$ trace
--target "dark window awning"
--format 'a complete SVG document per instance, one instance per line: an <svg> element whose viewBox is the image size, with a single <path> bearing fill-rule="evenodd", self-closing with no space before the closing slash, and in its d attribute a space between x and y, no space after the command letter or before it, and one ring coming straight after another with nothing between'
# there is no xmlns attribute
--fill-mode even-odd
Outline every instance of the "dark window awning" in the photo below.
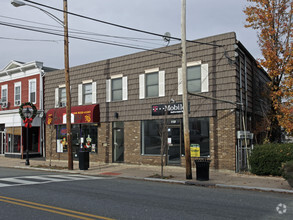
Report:
<svg viewBox="0 0 293 220"><path fill-rule="evenodd" d="M96 123L100 122L100 113L99 106L100 105L96 104L95 105L77 106L75 106L71 107L71 122L72 124L91 123ZM66 107L62 108L57 108L51 109L47 112L46 117L46 124L52 124L56 125L61 124L66 124Z"/></svg>

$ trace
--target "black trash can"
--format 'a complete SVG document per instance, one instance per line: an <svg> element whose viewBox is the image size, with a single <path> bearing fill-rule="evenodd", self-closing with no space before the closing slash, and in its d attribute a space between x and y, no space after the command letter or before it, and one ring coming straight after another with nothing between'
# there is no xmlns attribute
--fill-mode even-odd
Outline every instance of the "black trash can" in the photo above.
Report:
<svg viewBox="0 0 293 220"><path fill-rule="evenodd" d="M199 158L195 160L196 168L196 179L200 181L208 181L209 179L209 168L210 160L209 160L205 158Z"/></svg>
<svg viewBox="0 0 293 220"><path fill-rule="evenodd" d="M88 170L89 166L89 152L85 151L80 151L79 154L79 169L82 170Z"/></svg>

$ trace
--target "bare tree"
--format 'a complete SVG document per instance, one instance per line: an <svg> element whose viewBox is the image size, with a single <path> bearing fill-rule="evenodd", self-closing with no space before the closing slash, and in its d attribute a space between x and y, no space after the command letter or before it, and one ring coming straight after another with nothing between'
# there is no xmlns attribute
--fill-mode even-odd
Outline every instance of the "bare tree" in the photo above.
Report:
<svg viewBox="0 0 293 220"><path fill-rule="evenodd" d="M47 137L48 143L47 141L45 142L49 144L45 146L48 147L49 160L49 165L51 168L52 164L53 146L53 139L56 140L56 137L52 134L56 134L55 128L54 124L57 119L57 117L55 111L54 112L52 115L46 116L48 117L47 122L46 130L48 131L48 135Z"/></svg>
<svg viewBox="0 0 293 220"><path fill-rule="evenodd" d="M161 178L165 177L164 176L164 165L166 165L167 161L167 151L168 147L167 146L168 142L167 141L168 137L167 124L167 113L169 112L165 108L164 117L161 124L159 126L159 133L161 140L160 156L161 158Z"/></svg>

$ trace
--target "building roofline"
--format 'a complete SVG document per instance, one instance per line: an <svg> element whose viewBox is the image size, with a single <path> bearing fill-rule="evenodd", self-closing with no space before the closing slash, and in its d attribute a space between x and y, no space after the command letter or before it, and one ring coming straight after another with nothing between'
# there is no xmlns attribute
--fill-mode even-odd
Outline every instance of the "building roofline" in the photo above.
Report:
<svg viewBox="0 0 293 220"><path fill-rule="evenodd" d="M269 78L270 81L271 79L271 78L265 70L254 57L246 48L239 40L236 40L236 43L239 48L250 58L256 63L258 68Z"/></svg>

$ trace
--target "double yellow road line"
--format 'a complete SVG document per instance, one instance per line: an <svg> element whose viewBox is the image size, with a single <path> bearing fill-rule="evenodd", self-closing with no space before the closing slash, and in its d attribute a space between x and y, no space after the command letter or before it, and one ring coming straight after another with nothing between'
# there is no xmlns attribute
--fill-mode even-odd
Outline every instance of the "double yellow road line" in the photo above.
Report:
<svg viewBox="0 0 293 220"><path fill-rule="evenodd" d="M0 196L0 202L3 202L21 206L30 208L44 211L56 214L67 216L79 219L89 220L96 219L110 220L114 220L114 219L96 215L85 213L67 209L41 204L13 198L2 196Z"/></svg>

